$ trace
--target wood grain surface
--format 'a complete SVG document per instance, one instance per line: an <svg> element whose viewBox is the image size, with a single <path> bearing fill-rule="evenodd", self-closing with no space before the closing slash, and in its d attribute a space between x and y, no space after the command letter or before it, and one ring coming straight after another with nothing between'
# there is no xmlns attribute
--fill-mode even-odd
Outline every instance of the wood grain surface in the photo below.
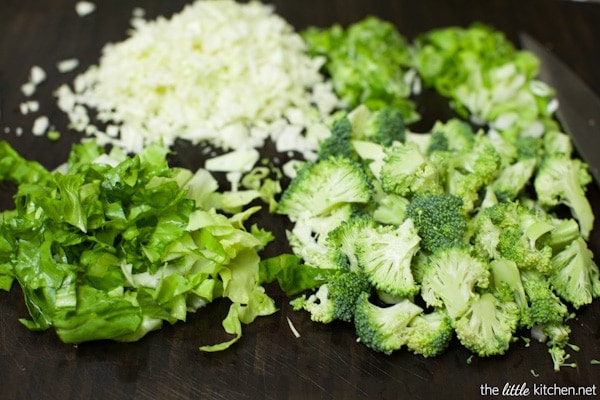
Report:
<svg viewBox="0 0 600 400"><path fill-rule="evenodd" d="M481 399L481 386L524 385L530 389L529 397L545 398L532 393L535 384L556 387L600 386L600 365L589 364L591 359L600 359L600 301L579 310L577 319L572 322L572 340L581 350L572 357L579 367L554 372L545 345L532 342L528 348L518 340L505 356L468 361L471 354L455 342L441 357L428 359L401 351L389 356L376 353L357 343L352 325L342 323L314 324L306 313L294 313L278 287L267 287L281 311L245 327L243 339L227 351L211 354L200 352L198 346L224 339L220 324L229 306L219 301L190 316L189 320L152 333L136 343L95 342L74 346L61 343L53 332L30 333L17 319L28 316L17 284L10 292L0 292L0 399L394 399ZM56 107L52 92L61 83L71 81L84 67L98 63L101 49L107 42L125 40L133 7L144 7L148 18L180 11L185 0L97 0L97 11L85 17L76 16L74 0L2 0L0 11L0 135L24 155L52 168L65 161L72 142L79 141L80 135L68 131L66 118ZM492 25L516 42L522 30L539 39L567 63L596 91L600 94L600 3L548 0L272 0L277 12L299 29L312 25L350 24L370 14L392 21L408 39L428 29L452 25L465 26L478 20ZM58 143L31 134L32 117L20 114L18 105L25 99L19 89L34 64L51 71L57 61L76 56L82 64L77 71L63 75L52 72L35 96L41 103L41 110L63 134ZM262 221L278 238L266 252L272 254L287 250L284 233L285 221L266 215ZM202 165L201 156L191 147L179 143L172 163L192 168ZM10 207L14 188L4 182L0 186L0 206ZM420 110L430 122L442 111L435 102L422 104ZM596 227L591 238L591 250L600 255L600 232ZM598 188L592 185L590 193L596 212L600 215ZM288 316L302 335L296 339L288 327ZM20 126L24 134L16 135Z"/></svg>

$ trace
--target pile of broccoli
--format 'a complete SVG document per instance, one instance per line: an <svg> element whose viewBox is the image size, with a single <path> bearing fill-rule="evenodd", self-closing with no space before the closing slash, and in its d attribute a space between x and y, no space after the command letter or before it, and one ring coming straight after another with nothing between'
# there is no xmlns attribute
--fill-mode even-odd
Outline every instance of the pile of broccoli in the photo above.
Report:
<svg viewBox="0 0 600 400"><path fill-rule="evenodd" d="M594 215L585 191L592 179L586 164L576 157L569 135L563 132L553 116L556 106L553 89L536 79L540 63L532 54L517 50L502 33L482 24L433 30L416 37L410 44L387 23L372 17L343 29L337 25L329 30L309 29L303 34L313 54L327 59L324 68L349 106L331 117L330 135L320 143L317 159L303 162L273 211L287 216L294 225L287 233L292 252L323 280L290 302L295 310L306 310L314 321L328 323L338 320L354 324L358 340L373 350L389 354L403 348L429 358L443 353L454 339L480 358L504 354L518 338L546 342L555 370L569 365L570 331L569 323L577 310L600 296L600 274L587 243L594 225ZM421 84L448 99L454 118L436 121L424 134L409 130L418 115L411 96L419 92ZM394 94L377 78L383 78L395 89L393 82L409 82L404 91Z"/></svg>
<svg viewBox="0 0 600 400"><path fill-rule="evenodd" d="M388 354L403 348L428 358L442 354L454 339L474 354L483 357L504 354L518 338L528 335L547 344L556 370L568 363L569 321L574 311L600 296L600 273L586 244L595 219L585 193L590 177L584 163L574 157L567 134L550 127L545 135L512 137L493 133L457 118L434 124L428 133L410 132L402 120L402 114L389 108L371 109L362 104L350 111L340 112L332 121L331 136L321 144L318 160L304 162L278 202L276 213L287 215L294 225L287 233L292 250L309 266L331 272L321 286L290 301L294 309L308 311L315 322L328 323L339 320L354 324L358 340L371 349Z"/></svg>

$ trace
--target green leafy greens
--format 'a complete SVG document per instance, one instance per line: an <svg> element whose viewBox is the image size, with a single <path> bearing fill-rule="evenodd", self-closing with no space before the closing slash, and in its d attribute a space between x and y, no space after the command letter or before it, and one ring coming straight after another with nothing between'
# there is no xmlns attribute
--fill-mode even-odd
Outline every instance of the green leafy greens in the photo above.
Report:
<svg viewBox="0 0 600 400"><path fill-rule="evenodd" d="M65 166L57 171L48 171L38 163L24 159L7 142L0 142L0 171L2 179L14 181L18 185L14 210L3 211L0 227L0 289L9 290L15 279L21 287L31 319L20 321L31 330L55 329L62 342L73 343L102 339L133 342L166 322L185 321L187 314L221 297L231 300L230 310L223 323L226 332L235 336L229 341L200 348L207 351L224 350L242 336L242 323L250 323L258 316L273 314L276 310L273 300L266 294L259 280L259 253L274 237L254 224L248 232L243 224L259 207L252 207L230 217L218 211L221 196L216 180L205 170L192 171L168 166L166 148L153 144L131 158L116 150L108 154L92 142L75 145Z"/></svg>

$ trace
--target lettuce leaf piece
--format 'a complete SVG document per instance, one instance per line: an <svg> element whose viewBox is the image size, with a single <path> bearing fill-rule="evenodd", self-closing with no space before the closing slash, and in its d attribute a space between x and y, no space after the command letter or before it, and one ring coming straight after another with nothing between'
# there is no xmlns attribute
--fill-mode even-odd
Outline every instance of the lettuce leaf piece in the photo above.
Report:
<svg viewBox="0 0 600 400"><path fill-rule="evenodd" d="M80 285L77 291L77 306L75 310L60 310L53 315L52 322L58 336L64 343L77 343L94 340L105 339L115 339L123 335L136 331L141 324L143 316L141 308L126 298L119 296L110 295L110 292L99 290L87 285Z"/></svg>
<svg viewBox="0 0 600 400"><path fill-rule="evenodd" d="M277 281L280 288L288 295L294 295L309 290L317 288L328 281L332 275L339 273L337 270L316 268L305 264L300 257L292 254L282 254L277 256L262 260L260 264L259 273L260 283L270 283Z"/></svg>
<svg viewBox="0 0 600 400"><path fill-rule="evenodd" d="M213 345L205 345L200 347L200 351L213 352L225 350L238 341L242 336L242 323L246 324L250 324L259 316L269 315L277 311L276 307L273 301L269 296L265 294L263 289L259 287L250 295L248 304L236 303L232 303L228 313L222 324L225 331L234 337L229 340Z"/></svg>

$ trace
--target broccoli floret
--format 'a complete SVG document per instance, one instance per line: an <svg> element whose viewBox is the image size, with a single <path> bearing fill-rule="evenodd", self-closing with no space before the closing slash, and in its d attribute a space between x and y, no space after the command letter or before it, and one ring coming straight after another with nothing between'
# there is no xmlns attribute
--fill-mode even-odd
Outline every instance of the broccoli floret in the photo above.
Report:
<svg viewBox="0 0 600 400"><path fill-rule="evenodd" d="M390 146L395 142L404 142L405 138L405 122L401 111L394 107L388 106L374 112L370 122L365 132L366 136L369 140L384 146Z"/></svg>
<svg viewBox="0 0 600 400"><path fill-rule="evenodd" d="M354 107L363 103L372 109L378 109L386 106L393 105L400 108L408 121L413 121L418 117L413 103L408 98L411 94L411 79L408 73L413 64L411 49L407 40L401 35L393 24L372 16L343 28L337 23L326 29L309 28L301 33L307 43L312 54L323 56L325 63L322 68L330 76L334 89L341 99L350 107Z"/></svg>
<svg viewBox="0 0 600 400"><path fill-rule="evenodd" d="M349 271L345 271L333 276L328 282L321 285L316 292L307 297L304 295L291 301L293 307L296 311L303 309L309 312L313 321L327 324L335 320L351 322L353 318L356 302L360 294L369 289L369 285L366 279L362 274Z"/></svg>
<svg viewBox="0 0 600 400"><path fill-rule="evenodd" d="M448 139L444 133L444 131L438 130L433 130L429 136L429 140L427 142L427 146L425 152L426 155L429 156L437 151L446 152L450 150L450 144Z"/></svg>
<svg viewBox="0 0 600 400"><path fill-rule="evenodd" d="M364 228L358 235L356 245L356 254L359 266L374 287L392 296L398 296L411 297L420 291L411 272L411 262L419 247L420 239L412 221L408 219L401 226L382 225Z"/></svg>
<svg viewBox="0 0 600 400"><path fill-rule="evenodd" d="M444 192L443 177L444 170L442 162L438 164L430 161L420 150L415 143L410 143L402 144L400 143L386 149L386 155L383 161L380 173L381 184L384 191L402 196L406 196L424 192L440 193Z"/></svg>
<svg viewBox="0 0 600 400"><path fill-rule="evenodd" d="M473 147L475 143L475 134L470 125L466 122L457 118L453 118L445 122L437 121L432 128L431 138L427 153L430 153L437 150L440 151L461 152L470 151Z"/></svg>
<svg viewBox="0 0 600 400"><path fill-rule="evenodd" d="M558 372L563 367L567 367L576 368L578 364L574 363L567 363L567 361L571 356L566 352L564 347L556 346L549 346L548 350L553 362L553 369Z"/></svg>
<svg viewBox="0 0 600 400"><path fill-rule="evenodd" d="M414 196L406 208L406 218L411 219L416 227L421 238L421 247L432 252L438 249L462 244L466 233L467 225L467 220L463 211L463 207L462 199L456 195L448 194L419 193Z"/></svg>
<svg viewBox="0 0 600 400"><path fill-rule="evenodd" d="M528 135L524 135L518 137L515 143L515 146L517 150L517 156L518 160L524 160L528 159L539 160L543 155L544 150L543 145L543 141L542 137Z"/></svg>
<svg viewBox="0 0 600 400"><path fill-rule="evenodd" d="M404 142L406 137L406 130L405 121L401 110L393 106L387 106L377 109L371 110L366 105L362 104L350 112L348 116L352 126L353 138L357 140L366 140L386 147L398 142Z"/></svg>
<svg viewBox="0 0 600 400"><path fill-rule="evenodd" d="M534 180L534 187L539 203L544 206L550 208L563 204L569 207L575 219L579 222L581 234L586 241L593 227L594 219L594 214L585 192L586 185L591 182L591 176L588 171L587 166L582 160L560 156L550 156L544 159L538 171Z"/></svg>
<svg viewBox="0 0 600 400"><path fill-rule="evenodd" d="M437 307L445 306L450 317L454 320L463 315L476 293L475 288L484 288L488 286L490 273L486 264L472 255L467 247L450 247L438 251L429 258L427 264L424 268L421 286L421 296L428 306Z"/></svg>
<svg viewBox="0 0 600 400"><path fill-rule="evenodd" d="M561 367L576 367L577 363L569 363L565 362L571 357L565 350L568 344L571 331L570 327L562 323L552 323L550 324L536 325L531 330L531 336L540 342L545 343L548 347L548 352L552 359L554 371L559 371Z"/></svg>
<svg viewBox="0 0 600 400"><path fill-rule="evenodd" d="M571 139L569 135L556 129L551 129L546 131L542 139L543 143L543 148L545 156L565 156L569 158L572 157L573 151L573 145Z"/></svg>
<svg viewBox="0 0 600 400"><path fill-rule="evenodd" d="M568 302L576 308L591 303L593 299L600 296L600 288L599 269L593 259L593 253L589 249L584 239L579 237L561 251L552 257L552 270L549 276L549 281L555 292L564 300Z"/></svg>
<svg viewBox="0 0 600 400"><path fill-rule="evenodd" d="M491 265L494 287L499 294L507 289L511 294L503 299L513 300L518 306L520 313L519 327L531 328L536 325L545 324L555 324L562 323L568 312L567 307L553 291L545 275L535 270L519 270L514 262L506 260L494 260Z"/></svg>
<svg viewBox="0 0 600 400"><path fill-rule="evenodd" d="M356 244L357 238L365 228L374 228L376 224L373 218L367 215L362 214L358 214L343 222L327 234L326 245L329 250L332 259L336 259L341 269L348 270L356 272L360 270L356 254Z"/></svg>
<svg viewBox="0 0 600 400"><path fill-rule="evenodd" d="M480 192L497 178L502 168L502 160L501 156L490 141L489 137L482 134L477 134L473 146L468 149L453 153L447 176L447 190L451 193L459 196L463 199L464 207L468 212L474 209L480 197Z"/></svg>
<svg viewBox="0 0 600 400"><path fill-rule="evenodd" d="M351 159L356 159L357 155L352 144L352 126L347 116L341 116L334 121L331 128L330 136L321 141L317 152L318 159L323 160L333 157L339 156Z"/></svg>
<svg viewBox="0 0 600 400"><path fill-rule="evenodd" d="M394 194L381 192L377 194L374 199L375 203L375 207L372 214L374 219L381 224L388 224L399 225L404 221L406 209L410 201L405 197Z"/></svg>
<svg viewBox="0 0 600 400"><path fill-rule="evenodd" d="M522 272L521 276L524 289L529 301L530 313L530 320L532 325L549 324L561 324L568 313L568 308L554 292L545 276L536 271L530 270Z"/></svg>
<svg viewBox="0 0 600 400"><path fill-rule="evenodd" d="M532 158L527 158L516 162L503 168L491 185L497 197L501 201L514 201L523 192L533 177L537 164L537 160Z"/></svg>
<svg viewBox="0 0 600 400"><path fill-rule="evenodd" d="M502 257L498 249L497 249L504 224L515 225L515 220L504 219L504 217L513 214L505 214L504 209L509 203L496 203L479 211L475 219L470 222L470 229L472 236L472 240L476 253L485 258L493 260L502 259Z"/></svg>
<svg viewBox="0 0 600 400"><path fill-rule="evenodd" d="M552 251L551 247L543 244L538 246L534 237L537 233L531 233L531 237L529 236L530 232L521 226L516 225L504 228L500 233L497 249L501 257L514 261L520 269L535 269L541 272L547 272L550 268L550 260L552 256ZM544 225L542 228L546 229Z"/></svg>
<svg viewBox="0 0 600 400"><path fill-rule="evenodd" d="M545 215L530 209L519 202L500 202L482 210L478 215L473 241L476 249L482 255L491 259L507 259L515 262L519 268L536 269L542 272L547 272L550 268L550 260L552 256L552 248L541 238L553 230L554 226L549 222Z"/></svg>
<svg viewBox="0 0 600 400"><path fill-rule="evenodd" d="M493 281L493 285L496 292L505 300L510 300L516 303L520 311L519 326L524 327L533 327L529 305L529 300L525 291L521 277L521 273L515 263L509 260L500 259L491 261L491 270ZM508 295L502 295L506 291Z"/></svg>
<svg viewBox="0 0 600 400"><path fill-rule="evenodd" d="M415 304L410 300L405 298L394 304L389 306L381 306L371 303L369 292L363 292L357 299L354 315L354 323L358 340L363 343L368 347L378 352L389 354L405 345L408 339L409 331L407 327L414 318L423 312L423 309Z"/></svg>
<svg viewBox="0 0 600 400"><path fill-rule="evenodd" d="M416 354L420 354L427 358L437 356L444 352L448 347L455 331L452 326L452 321L445 309L441 308L428 313L415 316L408 326L409 331L406 342L407 349Z"/></svg>
<svg viewBox="0 0 600 400"><path fill-rule="evenodd" d="M578 222L571 218L563 219L555 217L551 217L550 220L554 227L546 239L546 244L552 247L553 253L557 253L580 236L580 231Z"/></svg>
<svg viewBox="0 0 600 400"><path fill-rule="evenodd" d="M531 330L531 334L532 338L536 339L540 342L545 343L549 346L565 347L569 341L571 330L569 326L561 322L562 323L553 323L536 325Z"/></svg>
<svg viewBox="0 0 600 400"><path fill-rule="evenodd" d="M355 162L345 157L333 157L313 163L308 162L298 172L280 198L276 213L285 214L293 221L308 217L324 215L334 208L347 203L366 203L370 201L372 194L372 185L361 166Z"/></svg>
<svg viewBox="0 0 600 400"><path fill-rule="evenodd" d="M503 355L509 347L515 333L519 319L519 309L516 303L508 301L500 301L493 293L486 292L480 295L476 295L468 305L467 311L455 322L455 329L457 337L463 346L479 356Z"/></svg>
<svg viewBox="0 0 600 400"><path fill-rule="evenodd" d="M330 211L327 215L305 218L296 221L292 229L285 232L289 243L295 255L303 258L307 264L320 268L342 268L345 261L332 251L327 241L328 235L339 226L346 221L351 219L356 215L356 211L352 204L343 204Z"/></svg>

